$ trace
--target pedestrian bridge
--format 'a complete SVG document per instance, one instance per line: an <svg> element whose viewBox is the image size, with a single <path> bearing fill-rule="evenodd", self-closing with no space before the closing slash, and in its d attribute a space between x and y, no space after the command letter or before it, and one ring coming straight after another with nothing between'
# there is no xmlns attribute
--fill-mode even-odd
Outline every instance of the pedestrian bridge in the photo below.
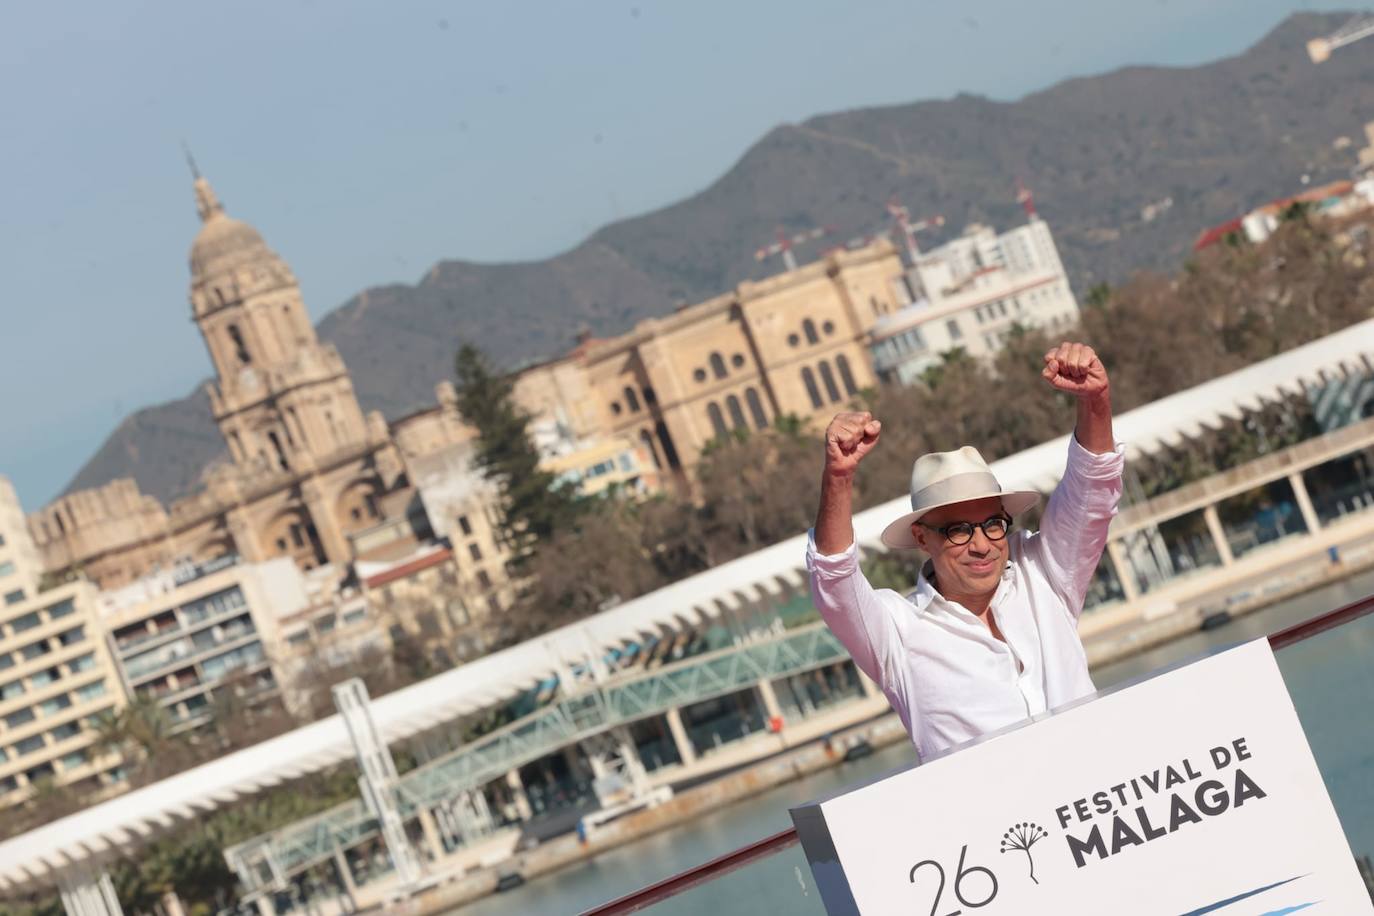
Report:
<svg viewBox="0 0 1374 916"><path fill-rule="evenodd" d="M751 687L755 684L809 671L849 658L845 649L821 622L763 640L714 652L648 671L637 669L585 691L566 697L401 776L396 788L402 814L408 817L420 810L438 806L465 792L502 777L513 769L621 725ZM323 860L381 830L378 823L359 799L226 851L250 890L257 889L260 877L288 875Z"/></svg>

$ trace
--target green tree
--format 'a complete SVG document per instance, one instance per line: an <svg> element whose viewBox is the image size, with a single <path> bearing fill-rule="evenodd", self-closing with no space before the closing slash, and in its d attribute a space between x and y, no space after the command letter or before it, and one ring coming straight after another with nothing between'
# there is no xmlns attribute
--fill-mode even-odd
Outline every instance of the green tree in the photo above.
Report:
<svg viewBox="0 0 1374 916"><path fill-rule="evenodd" d="M580 507L574 486L559 483L553 474L540 468L540 456L529 435L531 417L514 402L512 379L493 370L483 353L468 343L461 347L455 360L460 413L478 432L477 464L485 476L499 487L501 495L502 526L517 567L528 566L538 545L576 520Z"/></svg>

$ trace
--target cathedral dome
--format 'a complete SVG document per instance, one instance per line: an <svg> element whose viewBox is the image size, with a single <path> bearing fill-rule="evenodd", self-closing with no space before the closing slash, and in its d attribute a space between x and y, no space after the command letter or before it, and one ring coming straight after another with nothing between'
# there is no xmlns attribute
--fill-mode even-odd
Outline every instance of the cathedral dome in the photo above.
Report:
<svg viewBox="0 0 1374 916"><path fill-rule="evenodd" d="M203 224L192 245L190 253L190 265L193 284L230 273L246 265L275 261L277 257L268 247L256 229L244 222L227 216L208 182L204 178L196 177L195 184L197 207Z"/></svg>

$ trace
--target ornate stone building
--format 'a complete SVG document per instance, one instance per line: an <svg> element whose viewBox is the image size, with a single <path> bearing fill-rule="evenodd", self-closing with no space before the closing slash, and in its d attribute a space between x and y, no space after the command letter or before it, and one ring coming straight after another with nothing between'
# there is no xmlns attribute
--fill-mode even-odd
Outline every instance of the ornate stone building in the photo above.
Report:
<svg viewBox="0 0 1374 916"><path fill-rule="evenodd" d="M638 443L646 461L665 478L686 481L706 444L736 429L763 429L787 414L803 419L828 418L862 389L876 385L866 340L876 321L904 306L901 259L889 241L881 240L856 250L836 250L817 261L758 282L745 282L727 294L681 309L673 315L641 322L630 333L608 340L585 340L566 357L528 369L517 379L516 396L532 411L562 417L579 436L623 437Z"/></svg>
<svg viewBox="0 0 1374 916"><path fill-rule="evenodd" d="M292 271L251 225L228 216L206 180L197 176L193 190L202 224L190 251L192 315L206 343L217 377L208 389L214 417L227 444L230 460L209 470L202 490L165 508L127 479L63 497L31 516L30 525L49 571L80 571L106 589L121 586L152 570L188 560L200 562L231 553L253 562L289 555L306 571L331 563L340 571L354 559L350 536L392 517L404 518L416 499L404 473L408 445L418 453L447 447L470 435L458 416L451 384L440 384L438 407L406 419L404 434L394 437L380 413L363 415L342 359L334 347L317 339Z"/></svg>

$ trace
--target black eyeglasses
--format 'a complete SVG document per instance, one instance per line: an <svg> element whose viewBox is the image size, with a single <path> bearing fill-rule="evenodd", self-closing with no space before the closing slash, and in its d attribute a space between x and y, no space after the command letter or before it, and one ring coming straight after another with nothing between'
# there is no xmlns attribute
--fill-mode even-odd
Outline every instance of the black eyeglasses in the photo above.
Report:
<svg viewBox="0 0 1374 916"><path fill-rule="evenodd" d="M952 545L958 546L966 544L971 541L975 528L981 528L989 541L1002 541L1010 531L1012 524L1012 519L1004 515L995 515L980 523L958 522L939 527L920 522L922 526L939 533Z"/></svg>

